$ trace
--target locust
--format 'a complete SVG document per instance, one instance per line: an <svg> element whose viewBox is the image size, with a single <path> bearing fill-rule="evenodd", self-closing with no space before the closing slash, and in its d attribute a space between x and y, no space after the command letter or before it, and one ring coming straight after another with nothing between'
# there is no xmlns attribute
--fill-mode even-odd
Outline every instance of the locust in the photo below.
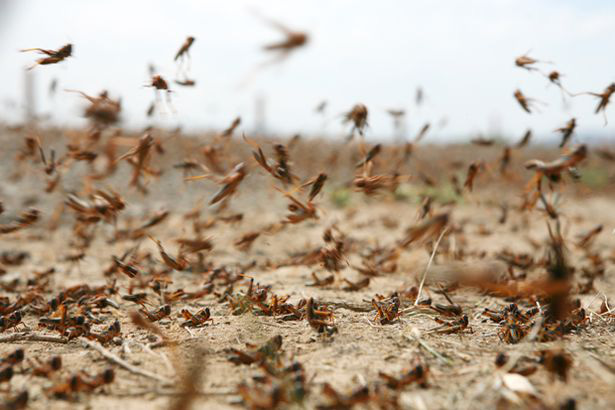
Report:
<svg viewBox="0 0 615 410"><path fill-rule="evenodd" d="M60 62L71 56L73 51L73 45L69 43L63 46L59 50L36 48L22 49L21 52L25 52L34 51L38 52L47 56L39 59L31 66L27 69L30 70L39 65L46 65L55 64Z"/></svg>

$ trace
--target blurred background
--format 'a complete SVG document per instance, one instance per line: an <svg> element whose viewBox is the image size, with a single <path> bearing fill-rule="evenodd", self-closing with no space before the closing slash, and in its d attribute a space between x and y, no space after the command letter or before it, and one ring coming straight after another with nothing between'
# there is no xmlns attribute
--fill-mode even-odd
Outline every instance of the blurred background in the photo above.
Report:
<svg viewBox="0 0 615 410"><path fill-rule="evenodd" d="M615 108L606 109L612 121L605 127L603 116L593 114L597 101L587 95L563 101L561 91L538 72L529 72L514 66L514 58L524 54L553 63L539 66L546 72L555 69L563 73L562 84L572 92L591 91L600 92L615 79L615 2L606 0L508 0L370 1L366 0L306 1L271 0L215 2L211 1L136 1L110 0L102 2L71 0L52 2L43 0L19 1L0 0L0 121L12 124L25 120L28 80L32 83L30 109L45 122L60 126L83 125L81 96L63 90L76 89L94 95L106 88L112 97L122 97L122 126L135 129L150 125L196 131L225 128L238 115L242 117L242 129L277 134L323 135L338 138L349 130L341 125L341 114L360 101L370 109L368 139L392 139L396 133L388 109L406 110L406 137L413 137L426 122L433 123L429 141L462 141L479 134L516 140L530 127L539 140L560 139L553 131L574 116L578 119L577 140L605 139L614 134ZM272 57L261 48L285 36L258 16L264 16L309 34L309 44L292 52L284 61L257 69ZM147 87L150 63L171 84L175 112L145 116L155 92ZM19 53L20 49L34 47L56 49L69 42L74 44L73 56L60 64L35 67L26 81L25 70L38 56L33 53ZM177 70L173 57L188 34L197 38L191 49L191 77L197 82L194 88L181 87L173 83ZM540 101L537 112L530 115L521 110L512 94L517 88ZM328 101L323 115L314 111L322 101ZM416 104L417 88L423 90L423 104ZM50 83L57 81L56 94L50 92Z"/></svg>

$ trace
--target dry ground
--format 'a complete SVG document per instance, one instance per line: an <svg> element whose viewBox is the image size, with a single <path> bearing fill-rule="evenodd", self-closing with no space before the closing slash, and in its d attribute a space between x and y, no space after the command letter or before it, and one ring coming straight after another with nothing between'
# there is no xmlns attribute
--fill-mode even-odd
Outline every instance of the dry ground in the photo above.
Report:
<svg viewBox="0 0 615 410"><path fill-rule="evenodd" d="M364 385L375 386L380 380L379 371L398 376L418 359L430 367L427 389L413 384L399 392L400 408L433 409L494 408L504 403L505 388L497 387L503 373L493 365L498 352L533 357L541 350L561 347L572 355L573 363L567 383L556 379L542 366L528 378L536 390L535 408L557 408L573 397L580 409L615 407L615 318L596 314L605 298L615 301L613 230L615 226L610 163L592 157L584 168L600 175L561 187L560 211L570 264L577 267L586 265L585 253L574 245L577 235L601 223L605 227L591 247L605 260L605 271L588 294L578 295L590 318L586 327L553 342L506 344L498 336L498 326L481 315L485 308L499 309L511 302L467 288L449 293L470 319L471 330L458 334L436 334L433 310L410 310L413 300L403 300L404 315L387 326L375 321L370 299L418 285L434 242L414 244L401 253L396 271L372 278L368 287L355 292L344 291L344 278L356 281L363 277L350 265L335 273L336 283L324 288L308 287L312 271L323 277L329 274L321 265L274 267L294 254L323 246L323 231L334 224L353 244L346 257L352 266L358 265L366 249L394 244L417 220L422 195L434 195L434 211L449 211L454 228L443 240L429 274L452 262L455 248L463 250L465 263L493 260L501 250L530 253L535 259L541 259L548 236L544 211L517 211L524 184L531 175L521 171L523 158L557 158L556 150L534 149L516 152L508 179L497 172L499 148L455 147L418 147L404 171L414 176L394 194L384 192L371 198L346 186L352 178L352 153L356 145L341 146L338 162L332 166L325 153L333 144L323 147L306 141L290 150L295 172L305 179L323 171L331 174L323 193L317 200L320 218L290 226L275 234L262 234L247 253L237 250L232 243L243 234L280 221L286 212L284 198L272 188L273 180L250 162L251 171L227 209L219 213L202 202L201 220L241 212L244 220L236 223L218 222L204 233L212 238L214 249L205 254L205 262L214 268L225 266L270 287L275 295L289 295L292 303L312 297L333 310L338 331L331 338L317 333L306 321L285 321L251 312L232 316L229 304L212 293L193 301L172 303L172 315L158 322L166 334L178 343L178 347L155 346L156 336L131 324L128 314L136 305L122 300L131 280L117 274L118 295L111 296L122 308L108 308L100 317L106 326L119 318L123 335L105 348L135 366L172 380L166 384L125 371L76 339L63 343L21 341L0 343L1 357L20 347L25 350L26 362L15 367L17 373L6 387L13 394L27 388L30 394L30 408L168 408L182 387L175 369L197 365L204 373L192 408L235 408L242 406L236 386L264 372L255 365L235 365L228 361L228 348L246 349L246 343L261 345L275 335L283 336L284 361L297 360L304 366L308 393L302 406L306 409L329 403L321 388L325 381L344 394ZM1 199L7 211L0 216L5 224L28 203L42 211L43 219L30 228L0 237L0 251L24 251L30 257L20 266L7 266L1 282L19 281L15 291L1 291L12 301L23 291L34 272L56 267L44 294L47 301L65 287L85 283L95 287L109 282L102 272L115 256L134 245L132 241L112 241L113 226L102 223L80 263L65 262L73 232L74 213L65 211L55 232L46 229L51 213L70 191L81 190L80 177L89 170L79 163L52 195L40 192L45 182L40 164L33 160L15 166L14 159L25 133L5 132L3 138ZM201 158L192 148L204 145L203 139L183 140L181 144L165 143L167 152L151 161L165 173L149 180L150 195L143 196L126 185L127 165L121 163L119 174L103 182L123 195L128 204L117 222L121 228L133 220L133 226L163 207L172 212L170 218L147 232L161 240L173 255L178 250L173 239L192 235L192 225L183 214L210 196L217 187L210 181L183 183L181 172L170 167L185 157ZM92 374L108 367L115 368L116 381L92 393L79 393L69 401L47 397L44 390L83 369ZM457 172L462 178L469 163L479 157L495 165L475 181L475 191L456 198L451 192L447 175ZM63 369L50 380L28 376L29 358L45 360L54 355L62 355ZM184 308L210 307L214 323L201 328L185 330L176 314ZM170 289L198 290L211 272L172 272ZM59 335L37 327L39 317L24 308L24 323L36 334ZM424 292L436 303L447 303L430 277ZM145 238L138 252L150 252L161 268L162 264L154 244ZM248 161L246 144L237 142L232 153ZM499 223L502 202L511 204L507 222ZM437 181L431 188L417 177L418 169ZM58 135L45 138L44 146L63 147ZM248 278L236 283L234 292L246 292ZM10 329L0 334L0 340L22 330ZM20 180L8 178L19 167ZM543 246L535 250L530 240ZM262 144L269 156L271 146ZM376 169L387 168L383 160ZM530 274L541 275L540 268Z"/></svg>

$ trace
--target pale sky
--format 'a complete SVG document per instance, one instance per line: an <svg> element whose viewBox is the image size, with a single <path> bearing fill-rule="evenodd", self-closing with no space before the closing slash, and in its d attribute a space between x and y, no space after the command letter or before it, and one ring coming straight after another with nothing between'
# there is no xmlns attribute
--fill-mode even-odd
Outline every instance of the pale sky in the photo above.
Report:
<svg viewBox="0 0 615 410"><path fill-rule="evenodd" d="M615 135L615 100L606 112L611 120L605 128L602 116L593 113L597 101L589 96L576 97L564 108L559 90L538 73L530 73L514 66L514 58L531 50L530 56L555 63L542 66L547 72L554 68L564 74L562 81L572 92L591 91L600 92L615 79L615 2L606 0L423 0L320 0L168 1L0 0L0 120L11 121L22 116L23 71L38 55L17 51L27 47L58 48L68 42L74 43L74 57L59 64L35 68L39 114L49 113L57 124L79 125L85 122L80 116L83 102L77 95L61 91L67 87L93 94L107 88L113 97L122 96L124 126L141 127L150 124L196 130L226 127L238 115L242 115L244 130L250 131L254 124L254 100L260 95L265 96L267 129L280 133L317 134L323 132L337 137L344 132L338 115L361 101L370 109L368 136L386 138L394 133L386 108L406 108L412 137L425 121L437 123L446 116L447 126L429 135L435 140L449 138L465 139L476 133L499 132L516 139L530 126L538 135L547 136L573 116L577 118L579 135ZM172 85L176 113L148 120L144 113L153 97L153 90L142 86L148 82L147 65L152 62L169 82L175 77L174 55L188 34L197 38L192 48L192 75L198 83L194 89ZM279 33L254 15L253 10L310 34L310 44L292 54L285 62L259 71L247 86L239 85L258 64L270 58L260 47L281 38ZM541 112L529 115L522 111L511 95L517 89L548 104L539 108ZM414 106L415 87L422 86L427 98L422 108ZM327 122L313 112L321 100L328 100ZM59 79L58 93L50 100L47 90L52 77Z"/></svg>

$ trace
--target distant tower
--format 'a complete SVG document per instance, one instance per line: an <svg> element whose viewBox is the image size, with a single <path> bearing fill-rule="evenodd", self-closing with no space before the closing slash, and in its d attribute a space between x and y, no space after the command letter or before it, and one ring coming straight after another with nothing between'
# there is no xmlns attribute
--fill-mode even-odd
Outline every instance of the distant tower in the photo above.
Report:
<svg viewBox="0 0 615 410"><path fill-rule="evenodd" d="M34 71L30 70L24 70L24 97L25 119L27 124L34 122L36 118L36 114L35 83L35 76Z"/></svg>
<svg viewBox="0 0 615 410"><path fill-rule="evenodd" d="M255 107L254 120L255 118L254 129L255 133L263 135L266 133L266 99L264 95L258 94L255 99Z"/></svg>

